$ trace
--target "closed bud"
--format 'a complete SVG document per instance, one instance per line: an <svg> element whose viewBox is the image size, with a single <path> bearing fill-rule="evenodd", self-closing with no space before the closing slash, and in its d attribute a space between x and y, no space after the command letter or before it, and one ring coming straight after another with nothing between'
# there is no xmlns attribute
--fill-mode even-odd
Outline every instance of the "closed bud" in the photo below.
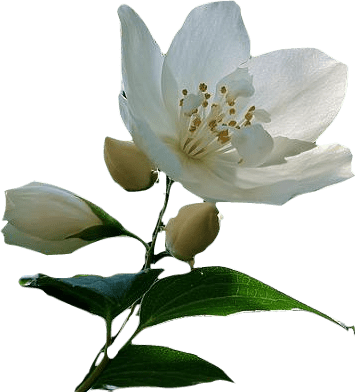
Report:
<svg viewBox="0 0 355 392"><path fill-rule="evenodd" d="M34 182L18 188L6 191L6 208L3 220L9 221L2 231L7 244L20 246L46 254L61 254L70 253L94 241L122 232L124 230L117 221L115 228L113 223L109 227L110 233L105 225L109 217L101 209L93 204L66 190L52 185Z"/></svg>
<svg viewBox="0 0 355 392"><path fill-rule="evenodd" d="M156 182L158 175L156 169L152 163L142 151L138 149L134 143L129 141L120 141L106 136L104 148L104 157L106 165L114 181L123 187L126 191L140 191L148 189Z"/></svg>
<svg viewBox="0 0 355 392"><path fill-rule="evenodd" d="M195 255L202 252L214 241L218 234L220 226L219 221L219 212L214 203L205 202L185 206L181 208L175 218L170 219L165 229L166 233L166 248L173 256L180 260L189 262L190 266L193 266Z"/></svg>

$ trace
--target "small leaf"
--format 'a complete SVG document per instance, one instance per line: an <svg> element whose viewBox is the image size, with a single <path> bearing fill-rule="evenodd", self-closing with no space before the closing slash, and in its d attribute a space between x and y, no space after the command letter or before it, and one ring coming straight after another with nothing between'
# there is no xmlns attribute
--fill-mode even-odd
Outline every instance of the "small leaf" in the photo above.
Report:
<svg viewBox="0 0 355 392"><path fill-rule="evenodd" d="M112 359L95 382L92 388L97 389L113 390L117 388L146 386L171 388L189 386L219 380L232 381L221 369L195 355L171 349L167 347L144 345L129 345L118 353L116 357Z"/></svg>
<svg viewBox="0 0 355 392"><path fill-rule="evenodd" d="M294 310L302 310L314 313L333 322L347 330L351 328L308 306L243 273L222 267L207 267L195 269L186 274L170 276L163 279L154 284L144 297L141 305L139 330L170 320L187 316L206 315L217 315L224 316L238 312L249 311Z"/></svg>
<svg viewBox="0 0 355 392"><path fill-rule="evenodd" d="M129 307L145 293L155 281L163 269L149 269L133 274L119 274L109 277L104 277L93 275L79 275L69 278L55 278L42 274L21 278L19 282L22 286L41 289L47 294L74 306L100 316L108 320L112 320L123 311Z"/></svg>

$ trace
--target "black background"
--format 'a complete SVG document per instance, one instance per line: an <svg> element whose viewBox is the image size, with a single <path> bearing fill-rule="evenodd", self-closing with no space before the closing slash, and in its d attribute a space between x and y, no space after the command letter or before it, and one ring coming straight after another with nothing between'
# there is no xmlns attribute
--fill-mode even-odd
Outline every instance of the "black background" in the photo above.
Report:
<svg viewBox="0 0 355 392"><path fill-rule="evenodd" d="M9 33L9 87L4 116L9 120L2 138L2 189L14 188L32 180L51 182L85 196L119 219L127 227L149 241L162 202L165 180L147 193L126 193L111 181L102 158L103 139L108 136L124 139L130 138L120 120L116 102L119 89L119 23L116 12L119 3L110 3L110 7L94 4L78 8L70 3L59 6L33 7L19 15ZM242 204L218 204L225 218L218 239L207 252L197 257L196 265L225 265L241 270L350 325L355 324L353 280L353 183L349 181L338 186L296 198L282 207ZM350 359L355 347L351 334L322 319L303 312L244 314L229 318L192 318L175 321L143 332L135 342L162 344L197 354L221 367L237 382L236 386L222 384L233 389L242 381L254 386L281 386L292 381L293 386L320 387L333 380L344 387L350 378ZM40 292L21 290L16 281L21 275L42 272L59 277L68 277L78 273L109 275L118 272L135 272L143 265L143 247L129 239L116 239L97 243L71 255L48 257L18 248L1 245L2 262L11 268L11 284L7 286L14 301L15 323L7 324L17 357L16 366L26 381L35 383L37 390L72 390L84 375L105 338L104 321L50 299ZM323 2L295 6L291 3L240 1L243 17L251 37L253 55L277 49L306 46L318 47L337 59L350 65L347 37L350 24L343 6L331 8ZM151 3L133 1L129 3L142 16L164 51L186 15L197 2ZM353 148L352 104L348 94L338 119L319 140L319 144L338 142ZM199 200L175 184L166 217L175 215L179 206ZM188 267L171 258L160 263L171 273L183 273ZM128 338L137 320L133 318L121 337ZM163 249L165 239L161 236L156 249Z"/></svg>

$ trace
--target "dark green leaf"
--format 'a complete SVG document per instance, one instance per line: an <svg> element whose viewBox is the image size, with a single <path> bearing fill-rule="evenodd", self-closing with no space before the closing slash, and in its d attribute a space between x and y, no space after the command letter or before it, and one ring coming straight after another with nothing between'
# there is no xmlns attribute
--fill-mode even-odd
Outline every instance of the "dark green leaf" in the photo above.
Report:
<svg viewBox="0 0 355 392"><path fill-rule="evenodd" d="M222 267L207 267L195 269L188 274L171 276L158 281L147 293L143 299L140 311L140 319L139 332L147 327L177 318L200 315L218 315L223 316L244 311L299 310L309 311L327 319L346 329L355 327L349 327L310 307L243 273Z"/></svg>
<svg viewBox="0 0 355 392"><path fill-rule="evenodd" d="M147 386L154 387L161 387L170 388L187 386L219 380L232 381L221 369L195 355L171 349L166 347L143 345L129 345L117 354L115 358L111 360L94 384L92 389L103 389L110 390L118 388Z"/></svg>
<svg viewBox="0 0 355 392"><path fill-rule="evenodd" d="M112 320L119 314L130 306L144 294L156 280L163 269L149 269L133 274L119 274L109 277L104 277L93 275L80 275L69 278L53 278L47 275L39 274L33 276L21 278L19 282L22 286L41 289L47 294L74 306L100 316L108 320Z"/></svg>

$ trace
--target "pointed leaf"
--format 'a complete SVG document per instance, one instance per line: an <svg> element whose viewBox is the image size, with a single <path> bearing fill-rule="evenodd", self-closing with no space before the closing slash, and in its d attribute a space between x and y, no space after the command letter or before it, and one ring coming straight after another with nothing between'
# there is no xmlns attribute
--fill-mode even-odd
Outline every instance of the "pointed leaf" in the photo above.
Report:
<svg viewBox="0 0 355 392"><path fill-rule="evenodd" d="M92 388L97 389L113 390L117 388L146 386L171 388L187 386L219 380L232 381L221 369L195 355L171 349L167 347L144 345L129 345L118 353L116 357L112 359L95 382Z"/></svg>
<svg viewBox="0 0 355 392"><path fill-rule="evenodd" d="M19 283L23 286L41 289L47 294L67 303L89 312L100 316L108 320L112 320L119 314L130 306L144 294L156 280L163 269L149 269L133 274L119 274L109 277L104 277L93 275L79 275L69 278L55 278L42 274L21 278Z"/></svg>
<svg viewBox="0 0 355 392"><path fill-rule="evenodd" d="M217 315L224 316L234 313L246 311L293 310L304 310L314 313L331 321L346 329L351 328L310 307L243 273L222 267L206 267L195 269L186 274L167 277L154 284L144 297L141 306L139 332L147 327L177 318L200 315Z"/></svg>

